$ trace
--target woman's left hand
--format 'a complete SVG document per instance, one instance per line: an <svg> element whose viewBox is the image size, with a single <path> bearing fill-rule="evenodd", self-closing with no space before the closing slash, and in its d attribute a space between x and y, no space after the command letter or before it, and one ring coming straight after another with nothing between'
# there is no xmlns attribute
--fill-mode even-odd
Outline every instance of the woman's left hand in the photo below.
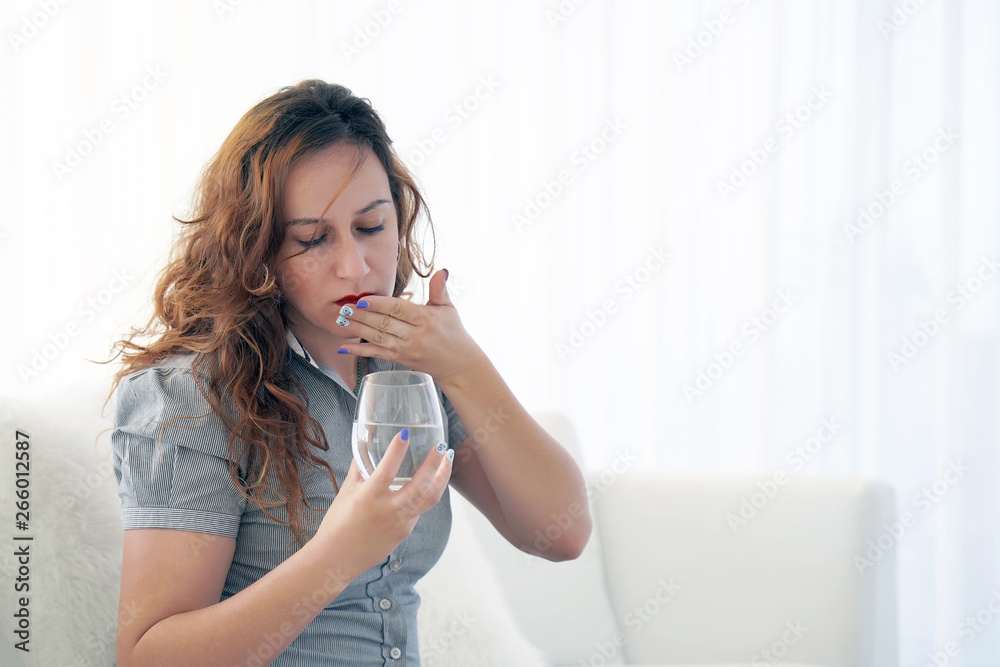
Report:
<svg viewBox="0 0 1000 667"><path fill-rule="evenodd" d="M363 299L368 305L363 308L352 305L353 313L345 318L350 322L343 328L346 336L356 336L368 342L343 344L343 348L347 353L395 361L415 370L428 373L439 382L455 378L468 371L485 355L465 329L446 289L447 271L439 270L430 278L428 304L421 305L400 298L372 295Z"/></svg>

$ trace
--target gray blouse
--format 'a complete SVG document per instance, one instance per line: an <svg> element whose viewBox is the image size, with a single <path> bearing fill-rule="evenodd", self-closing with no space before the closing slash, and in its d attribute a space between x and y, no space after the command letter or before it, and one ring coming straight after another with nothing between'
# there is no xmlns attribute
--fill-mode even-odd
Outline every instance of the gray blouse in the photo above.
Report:
<svg viewBox="0 0 1000 667"><path fill-rule="evenodd" d="M117 408L112 438L114 462L125 529L164 528L194 531L236 538L236 551L222 593L223 601L248 587L296 551L290 531L240 495L228 472L228 433L195 384L190 357L178 356L123 378L117 393ZM383 561L352 581L345 590L312 620L287 649L275 658L276 637L261 637L259 643L246 647L245 664L272 664L277 667L384 666L419 666L417 615L419 599L413 585L437 562L446 544L452 523L448 489L440 501L420 518L411 534ZM289 337L288 368L308 399L309 413L323 425L330 449L316 452L331 465L339 482L345 478L353 456L350 438L356 397L335 372L314 362L293 337ZM325 470L299 469L311 507L326 508L336 493ZM468 436L457 414L439 389L449 447L458 447ZM370 357L369 372L406 368L393 362ZM190 542L193 557L213 538L192 534ZM323 512L305 512L316 516L308 529L311 536ZM291 613L307 615L307 599ZM268 509L275 517L288 518L283 508Z"/></svg>

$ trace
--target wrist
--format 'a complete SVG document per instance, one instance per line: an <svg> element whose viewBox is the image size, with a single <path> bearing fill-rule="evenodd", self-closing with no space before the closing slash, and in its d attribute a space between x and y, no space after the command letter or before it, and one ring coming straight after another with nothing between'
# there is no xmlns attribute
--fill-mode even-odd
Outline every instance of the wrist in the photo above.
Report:
<svg viewBox="0 0 1000 667"><path fill-rule="evenodd" d="M434 377L435 381L444 393L449 396L470 391L498 373L485 353L477 347L474 354L454 372L449 375Z"/></svg>
<svg viewBox="0 0 1000 667"><path fill-rule="evenodd" d="M304 545L300 552L307 551L314 565L323 571L326 592L335 593L334 597L371 566L358 562L357 551L345 547L350 541L342 537L343 531L330 529L321 524L314 536Z"/></svg>

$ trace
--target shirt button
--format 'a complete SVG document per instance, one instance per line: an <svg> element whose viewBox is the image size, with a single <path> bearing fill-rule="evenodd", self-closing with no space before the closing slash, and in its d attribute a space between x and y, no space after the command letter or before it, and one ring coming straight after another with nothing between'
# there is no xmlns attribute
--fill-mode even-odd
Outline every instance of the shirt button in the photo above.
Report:
<svg viewBox="0 0 1000 667"><path fill-rule="evenodd" d="M397 647L393 647L390 651L390 657L395 660L400 658L402 654L401 650Z"/></svg>
<svg viewBox="0 0 1000 667"><path fill-rule="evenodd" d="M380 608L384 610L389 610L392 606L392 601L386 598L382 598L379 603Z"/></svg>
<svg viewBox="0 0 1000 667"><path fill-rule="evenodd" d="M388 565L390 570L394 572L398 571L401 566L400 560L391 560Z"/></svg>

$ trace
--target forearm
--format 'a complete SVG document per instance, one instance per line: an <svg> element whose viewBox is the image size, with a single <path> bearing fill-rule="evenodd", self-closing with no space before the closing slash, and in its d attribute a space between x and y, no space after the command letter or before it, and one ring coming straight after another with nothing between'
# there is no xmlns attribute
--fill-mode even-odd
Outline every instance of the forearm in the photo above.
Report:
<svg viewBox="0 0 1000 667"><path fill-rule="evenodd" d="M504 518L517 539L525 546L535 544L539 532L552 535L558 532L556 539L551 539L549 551L570 558L575 557L587 542L591 528L585 482L577 464L566 450L536 423L513 394L491 362L483 355L472 370L462 376L440 381L440 385L465 425L470 439L467 445L472 447L501 507ZM459 476L462 459L469 456L460 450L456 453L455 474ZM560 530L546 530L553 525Z"/></svg>
<svg viewBox="0 0 1000 667"><path fill-rule="evenodd" d="M337 550L328 548L318 535L281 564L252 585L228 599L201 609L176 614L163 619L148 629L128 654L118 656L118 665L181 665L185 666L261 664L261 656L266 656L263 664L268 664L290 644L324 607L340 594L359 573L344 559L337 559Z"/></svg>

